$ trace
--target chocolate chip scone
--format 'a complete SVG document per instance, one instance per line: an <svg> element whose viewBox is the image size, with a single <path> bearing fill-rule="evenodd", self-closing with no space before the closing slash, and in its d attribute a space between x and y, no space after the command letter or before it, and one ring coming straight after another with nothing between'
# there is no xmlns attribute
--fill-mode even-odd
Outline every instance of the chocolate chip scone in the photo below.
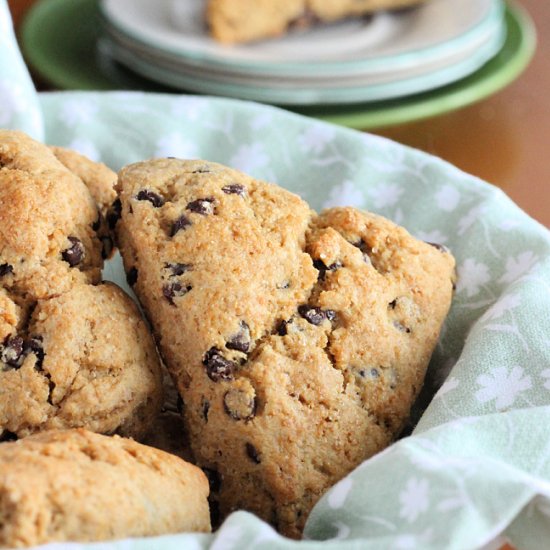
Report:
<svg viewBox="0 0 550 550"><path fill-rule="evenodd" d="M141 438L150 426L160 406L161 393L158 360L155 347L135 304L114 284L106 283L99 286L77 285L67 292L51 299L38 301L26 320L21 319L24 313L6 292L0 296L8 306L11 321L0 327L1 354L0 359L0 428L21 437L39 430L84 427L100 433L116 433Z"/></svg>
<svg viewBox="0 0 550 550"><path fill-rule="evenodd" d="M217 40L224 43L236 43L247 42L281 35L294 28L302 28L324 22L330 22L345 18L367 14L379 10L398 9L408 7L419 3L424 0L209 0L207 5L206 20L212 36Z"/></svg>
<svg viewBox="0 0 550 550"><path fill-rule="evenodd" d="M142 437L152 423L162 401L161 371L154 344L135 305L119 288L100 283L107 227L86 185L60 163L49 149L19 132L0 131L0 300L0 438L22 437L39 430L55 428L84 427L100 432Z"/></svg>
<svg viewBox="0 0 550 550"><path fill-rule="evenodd" d="M364 460L389 444L401 429L423 381L425 371L453 296L454 258L446 250L414 239L402 228L378 216L349 208L330 209L317 216L300 197L214 163L164 159L130 165L119 173L120 217L115 229L130 282L151 319L163 357L175 379L184 402L184 415L195 459L210 475L214 499L219 503L222 517L240 507L258 514L289 536L299 536L309 511L324 491Z"/></svg>
<svg viewBox="0 0 550 550"><path fill-rule="evenodd" d="M149 536L187 531L210 532L210 522L207 498L209 489L207 479L198 468L174 456L123 438L102 436L85 430L48 431L16 442L0 444L0 547L23 547L59 541L96 541L137 536Z"/></svg>
<svg viewBox="0 0 550 550"><path fill-rule="evenodd" d="M85 184L61 164L49 149L19 132L0 130L0 244L0 284L35 299L41 299L67 291L75 283L98 283L101 279L103 243L96 232L101 229L101 219L98 215L98 208Z"/></svg>

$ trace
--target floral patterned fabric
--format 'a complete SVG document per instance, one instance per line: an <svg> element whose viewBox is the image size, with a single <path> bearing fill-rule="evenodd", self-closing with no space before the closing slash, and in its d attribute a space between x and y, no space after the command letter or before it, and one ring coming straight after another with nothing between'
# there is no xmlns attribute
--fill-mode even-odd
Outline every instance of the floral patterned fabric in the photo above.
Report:
<svg viewBox="0 0 550 550"><path fill-rule="evenodd" d="M464 173L438 159L381 138L336 127L265 106L223 99L123 92L36 94L16 48L5 2L0 0L0 126L22 129L47 142L73 148L116 169L128 163L156 156L200 157L221 162L282 185L304 197L316 209L334 205L353 205L380 213L401 224L420 238L449 246L457 258L458 281L454 303L432 361L424 389L413 413L414 431L383 452L364 463L327 493L313 510L301 542L287 541L251 514L237 511L212 535L182 535L90 545L77 545L73 548L130 549L243 549L247 548L376 549L454 549L499 548L494 539L502 535L522 549L546 548L550 533L550 234L513 204L500 190ZM122 283L121 267L111 263L106 270L109 277Z"/></svg>

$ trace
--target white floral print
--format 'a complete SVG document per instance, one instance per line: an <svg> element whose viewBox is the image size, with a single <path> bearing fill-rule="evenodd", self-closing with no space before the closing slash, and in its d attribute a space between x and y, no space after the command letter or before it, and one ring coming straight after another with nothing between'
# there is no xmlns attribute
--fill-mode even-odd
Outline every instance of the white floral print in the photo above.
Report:
<svg viewBox="0 0 550 550"><path fill-rule="evenodd" d="M477 205L470 210L466 215L459 220L458 225L458 235L462 235L473 226L475 222L479 220L480 216L486 211L486 207L482 205Z"/></svg>
<svg viewBox="0 0 550 550"><path fill-rule="evenodd" d="M244 145L239 147L236 154L231 158L230 163L233 167L246 173L252 173L256 170L265 167L269 162L269 158L264 148L259 144L251 144L249 145Z"/></svg>
<svg viewBox="0 0 550 550"><path fill-rule="evenodd" d="M183 116L192 121L198 120L201 115L208 105L208 101L206 99L197 97L189 97L183 96L174 100L172 107L172 113L176 116Z"/></svg>
<svg viewBox="0 0 550 550"><path fill-rule="evenodd" d="M497 410L504 409L513 405L519 395L532 387L531 377L525 374L524 369L519 366L514 366L509 369L506 367L498 367L491 370L489 374L481 374L476 380L477 384L482 387L475 394L477 401L481 403L485 403L495 401L495 406Z"/></svg>
<svg viewBox="0 0 550 550"><path fill-rule="evenodd" d="M495 320L500 318L507 312L511 311L515 309L521 305L521 297L517 294L509 294L502 296L490 309L489 308L479 321L484 322Z"/></svg>
<svg viewBox="0 0 550 550"><path fill-rule="evenodd" d="M297 138L301 148L305 152L320 153L334 138L335 132L333 127L329 125L319 124L313 124L305 130L306 131Z"/></svg>
<svg viewBox="0 0 550 550"><path fill-rule="evenodd" d="M435 196L438 207L442 210L449 212L455 210L459 203L460 199L460 194L458 190L454 187L450 185L444 185L441 189Z"/></svg>
<svg viewBox="0 0 550 550"><path fill-rule="evenodd" d="M479 293L481 286L489 282L491 278L489 273L489 269L487 265L472 258L467 258L457 269L457 285L456 292L459 293L465 291L468 297L472 297Z"/></svg>
<svg viewBox="0 0 550 550"><path fill-rule="evenodd" d="M441 387L435 397L436 398L440 398L458 387L460 383L458 379L455 377L449 377Z"/></svg>
<svg viewBox="0 0 550 550"><path fill-rule="evenodd" d="M340 206L353 206L361 208L364 204L364 196L362 191L356 184L349 180L345 180L342 184L334 186L330 191L328 198L323 204L323 208L326 208Z"/></svg>
<svg viewBox="0 0 550 550"><path fill-rule="evenodd" d="M418 479L414 477L409 479L404 490L400 493L399 498L401 506L399 516L405 519L410 523L414 522L422 514L428 510L429 506L429 483L427 479Z"/></svg>
<svg viewBox="0 0 550 550"><path fill-rule="evenodd" d="M61 114L63 120L67 126L72 127L80 125L84 125L92 122L98 111L98 106L93 100L84 101L77 99L70 99L65 102L62 108Z"/></svg>
<svg viewBox="0 0 550 550"><path fill-rule="evenodd" d="M156 146L155 155L158 157L167 157L171 156L184 159L193 159L199 157L197 145L177 132L173 132L158 139Z"/></svg>
<svg viewBox="0 0 550 550"><path fill-rule="evenodd" d="M508 283L514 282L529 271L538 261L538 257L531 251L524 251L516 257L509 257L506 262L506 272L499 280L499 282Z"/></svg>
<svg viewBox="0 0 550 550"><path fill-rule="evenodd" d="M379 185L369 190L369 196L372 197L372 202L376 208L382 208L395 205L397 203L404 192L404 190L399 184L386 183L383 185Z"/></svg>
<svg viewBox="0 0 550 550"><path fill-rule="evenodd" d="M80 137L74 139L69 143L68 148L73 149L92 160L96 162L101 160L99 152L94 144L88 139Z"/></svg>

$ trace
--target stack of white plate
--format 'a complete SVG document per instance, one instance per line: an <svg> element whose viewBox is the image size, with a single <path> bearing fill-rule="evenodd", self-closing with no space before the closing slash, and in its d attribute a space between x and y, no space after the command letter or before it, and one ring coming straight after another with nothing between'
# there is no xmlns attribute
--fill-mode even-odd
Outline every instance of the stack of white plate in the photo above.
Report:
<svg viewBox="0 0 550 550"><path fill-rule="evenodd" d="M286 105L346 104L402 97L434 89L458 80L476 71L500 51L506 37L503 0L428 0L414 8L392 12L380 12L368 17L293 32L281 38L239 46L223 46L209 37L204 22L205 0L102 0L102 11L105 22L105 38L98 43L101 51L143 76L178 89Z"/></svg>

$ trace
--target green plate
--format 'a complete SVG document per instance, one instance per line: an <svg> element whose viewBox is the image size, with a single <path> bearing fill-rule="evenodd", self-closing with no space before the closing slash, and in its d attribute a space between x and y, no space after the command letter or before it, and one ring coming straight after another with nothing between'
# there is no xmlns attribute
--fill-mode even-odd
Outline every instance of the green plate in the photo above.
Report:
<svg viewBox="0 0 550 550"><path fill-rule="evenodd" d="M21 36L23 52L32 69L47 82L59 89L95 90L132 89L148 91L170 91L170 89L136 75L97 53L96 45L100 32L100 16L97 0L40 0L31 10L23 23ZM444 113L476 102L496 92L515 80L528 64L535 50L536 38L534 26L528 14L518 5L508 4L506 12L507 36L504 46L496 56L472 75L452 84L427 92L399 99L341 106L317 106L295 108L296 112L346 126L361 129L370 129L408 122Z"/></svg>

